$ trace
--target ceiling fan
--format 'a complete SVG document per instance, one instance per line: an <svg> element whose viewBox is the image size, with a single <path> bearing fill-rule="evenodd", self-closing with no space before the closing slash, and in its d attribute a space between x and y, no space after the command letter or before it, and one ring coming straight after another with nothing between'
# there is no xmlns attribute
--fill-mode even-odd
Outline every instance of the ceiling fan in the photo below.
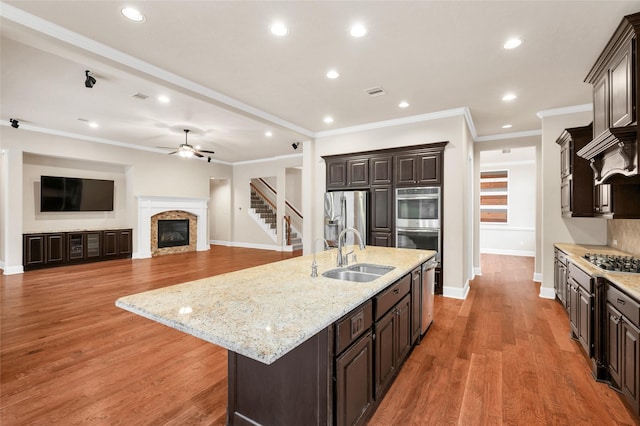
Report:
<svg viewBox="0 0 640 426"><path fill-rule="evenodd" d="M166 147L158 147L164 149L170 149L175 151L169 153L169 155L178 154L179 156L187 158L195 156L201 158L205 156L201 153L214 154L214 151L202 150L189 144L187 139L188 137L189 129L183 129L185 133L185 143L180 144L177 150L174 150L174 148Z"/></svg>

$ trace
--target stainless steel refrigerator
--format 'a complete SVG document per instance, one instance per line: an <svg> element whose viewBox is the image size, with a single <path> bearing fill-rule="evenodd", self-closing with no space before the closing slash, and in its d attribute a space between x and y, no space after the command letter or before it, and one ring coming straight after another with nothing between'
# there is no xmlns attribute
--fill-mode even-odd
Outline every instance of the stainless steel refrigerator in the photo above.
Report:
<svg viewBox="0 0 640 426"><path fill-rule="evenodd" d="M325 193L324 200L324 236L330 247L337 247L339 233L346 228L351 227L359 231L365 245L367 241L367 191L335 191ZM346 240L344 244L351 245L359 243L352 232L346 233Z"/></svg>

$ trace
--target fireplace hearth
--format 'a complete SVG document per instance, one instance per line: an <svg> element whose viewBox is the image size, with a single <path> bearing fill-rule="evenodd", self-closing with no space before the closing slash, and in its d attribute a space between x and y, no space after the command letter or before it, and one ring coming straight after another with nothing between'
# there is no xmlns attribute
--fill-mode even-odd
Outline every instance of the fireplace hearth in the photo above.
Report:
<svg viewBox="0 0 640 426"><path fill-rule="evenodd" d="M181 219L163 220L159 219L157 229L158 229L157 240L158 248L189 246L190 243L189 238L189 219Z"/></svg>

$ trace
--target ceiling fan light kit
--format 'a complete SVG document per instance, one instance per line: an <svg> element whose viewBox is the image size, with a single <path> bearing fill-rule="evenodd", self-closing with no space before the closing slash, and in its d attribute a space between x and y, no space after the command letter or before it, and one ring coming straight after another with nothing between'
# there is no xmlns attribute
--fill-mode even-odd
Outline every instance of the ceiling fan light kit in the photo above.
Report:
<svg viewBox="0 0 640 426"><path fill-rule="evenodd" d="M188 137L189 129L183 129L185 133L185 142L179 145L178 149L174 151L169 153L169 155L177 154L181 157L186 158L190 158L194 156L199 158L203 158L205 156L201 153L214 154L216 153L213 151L205 150L201 150L194 147L188 143ZM211 158L212 157L208 156L208 162L211 162ZM164 149L172 149L174 148L160 147Z"/></svg>

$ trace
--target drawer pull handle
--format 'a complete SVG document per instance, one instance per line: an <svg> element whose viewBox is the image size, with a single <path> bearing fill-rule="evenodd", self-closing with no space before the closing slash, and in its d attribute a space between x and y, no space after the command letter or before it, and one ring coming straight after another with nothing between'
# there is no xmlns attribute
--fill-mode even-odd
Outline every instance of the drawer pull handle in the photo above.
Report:
<svg viewBox="0 0 640 426"><path fill-rule="evenodd" d="M399 294L399 288L397 288L393 290L394 295L395 294Z"/></svg>
<svg viewBox="0 0 640 426"><path fill-rule="evenodd" d="M613 318L612 317L612 321L616 324L619 324L621 319L621 317L617 317L617 316Z"/></svg>
<svg viewBox="0 0 640 426"><path fill-rule="evenodd" d="M617 299L617 303L622 304L620 305L624 305L626 304L625 300L618 298Z"/></svg>

